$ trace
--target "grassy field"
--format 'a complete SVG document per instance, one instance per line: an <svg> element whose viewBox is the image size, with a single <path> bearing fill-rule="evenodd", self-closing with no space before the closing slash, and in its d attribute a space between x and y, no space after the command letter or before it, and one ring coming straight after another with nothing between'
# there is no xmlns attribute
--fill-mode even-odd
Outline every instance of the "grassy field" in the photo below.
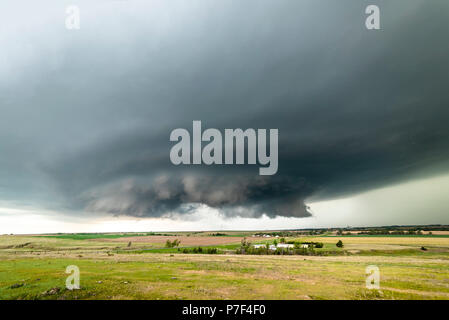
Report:
<svg viewBox="0 0 449 320"><path fill-rule="evenodd" d="M236 233L224 236L220 245L208 245L206 239L212 239L208 233L178 234L182 237L202 237L203 247L216 247L221 254L182 254L175 248L164 248L164 242L127 241L131 237L140 235L120 234L93 235L0 236L0 299L7 299L449 299L449 237L394 237L388 236L364 237L360 236L287 238L289 240L322 242L325 246L321 250L326 256L237 255L232 253L239 245L233 235L244 236L249 234ZM369 290L365 288L365 268L369 265L377 265L380 270L380 290ZM79 266L81 290L65 290L66 269L70 265ZM247 238L254 243L272 242L272 239ZM335 243L340 239L344 242L344 248L336 248ZM126 241L110 241L119 239L126 236ZM153 236L146 238L154 240ZM423 246L428 250L421 250Z"/></svg>

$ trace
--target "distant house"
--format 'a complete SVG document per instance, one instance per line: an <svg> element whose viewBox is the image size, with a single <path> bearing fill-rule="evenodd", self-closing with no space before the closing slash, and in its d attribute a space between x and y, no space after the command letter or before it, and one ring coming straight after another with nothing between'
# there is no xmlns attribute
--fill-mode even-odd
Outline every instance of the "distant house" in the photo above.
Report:
<svg viewBox="0 0 449 320"><path fill-rule="evenodd" d="M309 245L307 244L301 244L301 248L309 248Z"/></svg>
<svg viewBox="0 0 449 320"><path fill-rule="evenodd" d="M293 249L294 247L294 245L292 244L278 244L277 246L273 244L269 245L268 249L274 251L278 249L278 248L287 249ZM253 248L257 249L262 248L266 248L266 245L264 244L255 244L254 243Z"/></svg>
<svg viewBox="0 0 449 320"><path fill-rule="evenodd" d="M290 248L294 248L294 245L292 244L286 244L280 243L282 244L279 244L278 243L277 248L285 248L289 249Z"/></svg>

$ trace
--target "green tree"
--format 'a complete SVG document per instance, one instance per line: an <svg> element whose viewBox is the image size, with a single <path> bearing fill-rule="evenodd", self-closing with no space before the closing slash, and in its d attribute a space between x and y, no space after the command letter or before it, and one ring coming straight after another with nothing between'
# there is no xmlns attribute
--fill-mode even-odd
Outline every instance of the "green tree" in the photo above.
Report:
<svg viewBox="0 0 449 320"><path fill-rule="evenodd" d="M167 248L172 248L172 244L170 240L168 238L165 245Z"/></svg>
<svg viewBox="0 0 449 320"><path fill-rule="evenodd" d="M344 246L342 241L340 239L336 244L337 247L342 248Z"/></svg>

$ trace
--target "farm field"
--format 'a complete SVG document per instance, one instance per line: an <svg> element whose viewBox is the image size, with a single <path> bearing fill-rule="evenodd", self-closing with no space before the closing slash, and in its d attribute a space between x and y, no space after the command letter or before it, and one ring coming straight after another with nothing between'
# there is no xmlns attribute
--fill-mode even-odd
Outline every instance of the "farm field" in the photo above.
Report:
<svg viewBox="0 0 449 320"><path fill-rule="evenodd" d="M312 236L290 237L285 240L323 242L323 248L317 249L322 255L258 255L234 254L244 236L253 243L272 243L274 239L251 237L251 233L232 233L213 237L210 233L179 233L171 235L98 234L92 235L0 236L0 299L7 299L449 299L449 237L407 237L381 236L377 237L345 236ZM380 290L368 290L365 286L365 267L375 264L380 270ZM80 271L80 290L65 290L66 269L70 265L76 265ZM218 254L204 254L182 253L183 248L191 247L218 248ZM181 239L180 248L165 248L166 240ZM334 245L340 239L344 244L344 248L338 248Z"/></svg>
<svg viewBox="0 0 449 320"><path fill-rule="evenodd" d="M207 246L228 244L235 243L240 243L243 237L221 237L199 236L136 236L131 237L124 237L108 239L104 239L104 241L111 242L129 242L144 243L165 244L167 240L172 241L177 239L181 241L181 244L188 246Z"/></svg>

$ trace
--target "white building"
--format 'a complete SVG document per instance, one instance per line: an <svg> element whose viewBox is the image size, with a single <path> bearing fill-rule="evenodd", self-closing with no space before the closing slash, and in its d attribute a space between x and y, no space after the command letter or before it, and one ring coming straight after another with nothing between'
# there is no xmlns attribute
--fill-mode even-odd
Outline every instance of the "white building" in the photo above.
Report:
<svg viewBox="0 0 449 320"><path fill-rule="evenodd" d="M277 247L280 248L285 248L289 249L290 248L294 248L294 245L292 244L286 244L280 243L282 244L278 244Z"/></svg>
<svg viewBox="0 0 449 320"><path fill-rule="evenodd" d="M309 248L309 245L307 244L301 244L301 248Z"/></svg>
<svg viewBox="0 0 449 320"><path fill-rule="evenodd" d="M273 244L270 244L268 248L270 250L274 251L279 248L286 249L293 249L294 247L294 245L292 244L278 244L277 246ZM265 248L266 246L266 244L255 244L254 243L253 248L257 249L261 248Z"/></svg>

